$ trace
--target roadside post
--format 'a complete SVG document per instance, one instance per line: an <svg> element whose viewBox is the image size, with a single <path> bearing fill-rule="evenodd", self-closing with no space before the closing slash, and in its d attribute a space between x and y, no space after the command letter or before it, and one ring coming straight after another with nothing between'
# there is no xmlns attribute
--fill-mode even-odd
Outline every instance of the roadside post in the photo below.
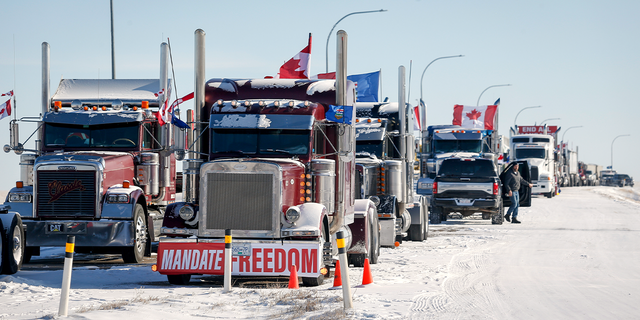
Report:
<svg viewBox="0 0 640 320"><path fill-rule="evenodd" d="M62 284L61 291L61 296L59 308L59 316L67 316L68 312L68 304L70 285L72 269L74 248L75 246L75 236L68 235L66 244L65 253L65 258L64 263Z"/></svg>
<svg viewBox="0 0 640 320"><path fill-rule="evenodd" d="M231 229L225 229L225 249L224 272L224 286L223 293L227 293L231 291L231 284L232 262L232 242Z"/></svg>
<svg viewBox="0 0 640 320"><path fill-rule="evenodd" d="M344 309L352 309L352 300L350 287L350 283L348 269L349 263L347 257L345 245L344 234L343 230L337 233L337 239L336 239L338 250L339 261L340 261L341 274L344 284L342 285L343 293Z"/></svg>

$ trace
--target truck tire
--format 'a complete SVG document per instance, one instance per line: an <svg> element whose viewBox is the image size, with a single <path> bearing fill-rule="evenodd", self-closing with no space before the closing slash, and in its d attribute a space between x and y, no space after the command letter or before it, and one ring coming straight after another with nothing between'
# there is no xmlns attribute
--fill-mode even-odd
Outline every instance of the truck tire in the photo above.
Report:
<svg viewBox="0 0 640 320"><path fill-rule="evenodd" d="M189 283L191 276L190 274L183 274L181 275L167 275L168 281L170 284L177 285L185 285Z"/></svg>
<svg viewBox="0 0 640 320"><path fill-rule="evenodd" d="M3 246L2 251L2 273L7 274L14 274L20 270L23 262L25 246L25 240L21 217L16 214L13 218L9 227L6 231L2 243Z"/></svg>
<svg viewBox="0 0 640 320"><path fill-rule="evenodd" d="M138 263L142 262L147 246L150 245L147 224L143 207L138 202L135 206L133 219L134 235L134 246L125 248L122 254L123 261L126 263Z"/></svg>
<svg viewBox="0 0 640 320"><path fill-rule="evenodd" d="M370 263L373 264L377 264L380 253L380 231L379 224L376 217L372 223L371 227L371 231L372 231L371 235L373 235L370 242ZM376 215L377 217L377 212Z"/></svg>
<svg viewBox="0 0 640 320"><path fill-rule="evenodd" d="M40 251L40 247L25 247L25 252L23 260L23 264L29 263L31 259L34 255L38 256ZM35 255L34 253L35 251Z"/></svg>
<svg viewBox="0 0 640 320"><path fill-rule="evenodd" d="M424 213L423 215L424 207L421 206L420 210L420 214L422 222L416 225L417 224L412 224L409 229L409 233L411 241L422 241L426 239L424 226L427 222L424 218Z"/></svg>
<svg viewBox="0 0 640 320"><path fill-rule="evenodd" d="M501 225L503 224L504 218L503 214L504 210L502 201L500 201L500 204L498 210L492 214L491 220L492 224L496 224Z"/></svg>
<svg viewBox="0 0 640 320"><path fill-rule="evenodd" d="M433 224L439 224L441 223L441 219L442 213L440 208L436 207L432 207L430 215L430 223Z"/></svg>

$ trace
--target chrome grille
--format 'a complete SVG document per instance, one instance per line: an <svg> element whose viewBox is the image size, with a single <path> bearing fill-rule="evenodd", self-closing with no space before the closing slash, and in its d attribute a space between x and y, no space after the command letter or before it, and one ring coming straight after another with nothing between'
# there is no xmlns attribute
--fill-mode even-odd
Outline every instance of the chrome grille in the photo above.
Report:
<svg viewBox="0 0 640 320"><path fill-rule="evenodd" d="M96 213L96 193L95 171L37 171L37 201L36 208L38 217L94 217Z"/></svg>
<svg viewBox="0 0 640 320"><path fill-rule="evenodd" d="M532 166L531 169L531 180L533 180L537 181L538 179L538 175L539 175L538 171L538 167L536 166Z"/></svg>
<svg viewBox="0 0 640 320"><path fill-rule="evenodd" d="M228 173L214 172L207 173L206 202L207 211L205 229L214 229L251 230L251 231L266 230L270 231L274 228L272 224L273 210L273 175L261 173Z"/></svg>

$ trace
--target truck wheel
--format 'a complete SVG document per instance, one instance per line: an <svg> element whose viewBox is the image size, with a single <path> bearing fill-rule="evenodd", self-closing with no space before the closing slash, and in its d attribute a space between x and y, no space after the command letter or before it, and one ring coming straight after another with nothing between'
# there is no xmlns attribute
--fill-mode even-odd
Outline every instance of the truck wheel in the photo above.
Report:
<svg viewBox="0 0 640 320"><path fill-rule="evenodd" d="M134 229L134 243L133 247L125 248L122 254L123 261L126 263L138 263L142 262L147 245L149 245L149 241L147 225L142 205L136 203L135 207L133 223Z"/></svg>
<svg viewBox="0 0 640 320"><path fill-rule="evenodd" d="M25 246L25 242L24 231L22 225L22 221L19 215L15 214L11 223L2 242L3 247L2 250L2 273L7 274L14 274L20 270L23 262Z"/></svg>
<svg viewBox="0 0 640 320"><path fill-rule="evenodd" d="M441 215L442 217L441 209L440 209L436 207L432 207L430 215L430 223L433 224L440 224L441 222Z"/></svg>
<svg viewBox="0 0 640 320"><path fill-rule="evenodd" d="M424 225L428 222L422 218L424 218L423 210L425 209L422 206L420 209L422 222L421 223L417 225L413 224L411 225L409 230L410 238L413 241L422 241L426 238L424 233L425 231Z"/></svg>
<svg viewBox="0 0 640 320"><path fill-rule="evenodd" d="M498 209L498 210L492 214L491 220L492 224L495 224L502 225L504 220L503 212L504 210L502 200Z"/></svg>
<svg viewBox="0 0 640 320"><path fill-rule="evenodd" d="M364 261L366 257L364 253L361 253L357 254L348 254L348 258L349 264L353 264L354 267L364 267Z"/></svg>
<svg viewBox="0 0 640 320"><path fill-rule="evenodd" d="M377 218L377 213L375 213L376 216L370 225L371 231L369 255L370 263L373 264L378 264L378 258L380 254L380 231L379 224Z"/></svg>
<svg viewBox="0 0 640 320"><path fill-rule="evenodd" d="M324 281L324 275L320 274L317 278L309 277L304 277L302 278L303 286L310 287L314 287L322 285Z"/></svg>
<svg viewBox="0 0 640 320"><path fill-rule="evenodd" d="M183 274L181 275L167 275L168 281L170 284L177 285L185 285L189 283L191 276L190 274Z"/></svg>

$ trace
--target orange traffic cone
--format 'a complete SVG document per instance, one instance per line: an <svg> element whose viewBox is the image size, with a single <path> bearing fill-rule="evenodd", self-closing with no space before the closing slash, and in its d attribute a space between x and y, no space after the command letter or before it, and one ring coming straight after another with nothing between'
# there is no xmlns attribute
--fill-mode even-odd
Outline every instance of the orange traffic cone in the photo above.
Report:
<svg viewBox="0 0 640 320"><path fill-rule="evenodd" d="M370 269L369 259L367 257L364 262L364 267L363 276L362 285L365 285L373 283L372 277Z"/></svg>
<svg viewBox="0 0 640 320"><path fill-rule="evenodd" d="M297 273L297 269L295 265L292 265L291 270L291 272L288 287L290 289L299 289L298 277Z"/></svg>
<svg viewBox="0 0 640 320"><path fill-rule="evenodd" d="M340 267L340 263L338 259L335 266L334 276L334 280L333 287L332 289L341 287L342 285L341 274Z"/></svg>

